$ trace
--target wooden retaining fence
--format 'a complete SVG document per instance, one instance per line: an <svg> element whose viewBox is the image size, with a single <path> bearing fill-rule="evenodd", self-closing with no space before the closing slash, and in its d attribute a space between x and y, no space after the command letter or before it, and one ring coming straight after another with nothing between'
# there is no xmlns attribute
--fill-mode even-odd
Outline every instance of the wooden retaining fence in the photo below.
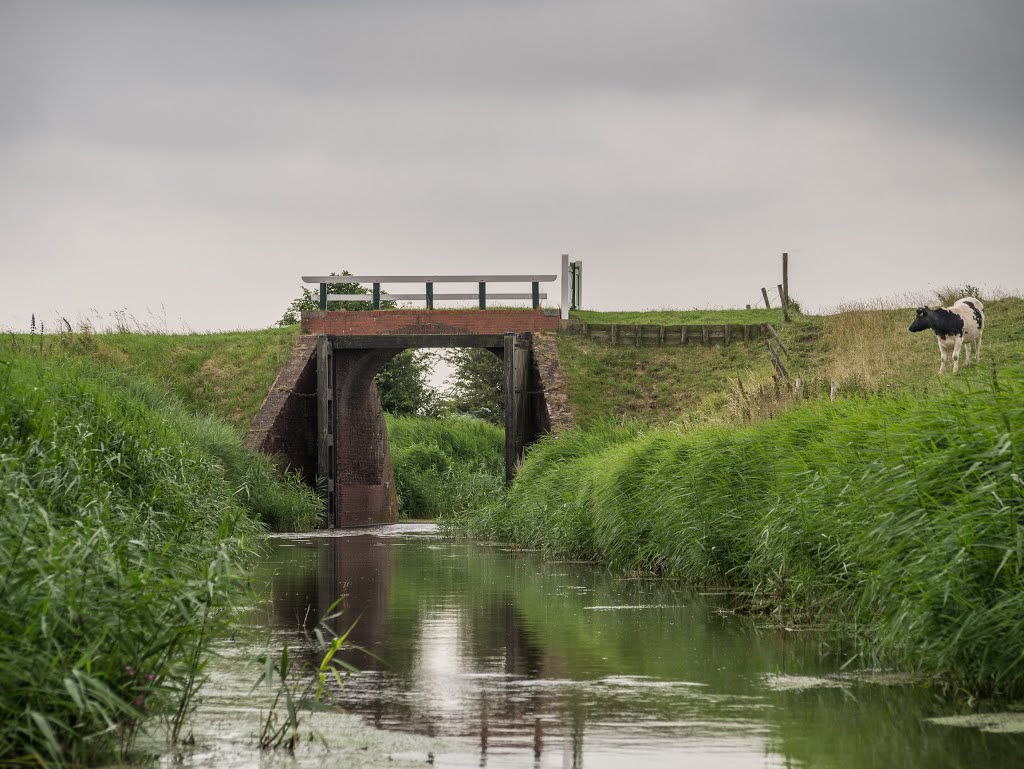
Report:
<svg viewBox="0 0 1024 769"><path fill-rule="evenodd" d="M562 331L583 336L596 341L615 346L678 346L690 344L705 345L728 345L733 343L760 339L769 335L767 324L665 325L637 324L598 324L572 320L568 322L563 321Z"/></svg>

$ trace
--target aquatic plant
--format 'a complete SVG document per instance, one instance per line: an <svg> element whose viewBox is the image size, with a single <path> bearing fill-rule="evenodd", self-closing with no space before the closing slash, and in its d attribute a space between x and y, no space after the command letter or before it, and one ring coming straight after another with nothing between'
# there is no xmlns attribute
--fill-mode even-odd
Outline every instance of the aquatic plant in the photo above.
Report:
<svg viewBox="0 0 1024 769"><path fill-rule="evenodd" d="M275 749L283 747L292 753L298 741L300 726L306 714L317 708L328 693L331 681L340 689L343 685L342 674L358 672L354 667L337 656L341 650L359 649L346 642L355 624L339 635L330 629L331 622L342 615L338 608L346 599L343 595L334 601L307 640L310 645L318 651L319 662L315 664L306 659L297 666L286 642L279 654L264 654L257 661L262 665L262 671L253 689L260 686L275 687L274 697L262 719L258 742L260 749ZM318 735L326 748L327 742L323 735Z"/></svg>

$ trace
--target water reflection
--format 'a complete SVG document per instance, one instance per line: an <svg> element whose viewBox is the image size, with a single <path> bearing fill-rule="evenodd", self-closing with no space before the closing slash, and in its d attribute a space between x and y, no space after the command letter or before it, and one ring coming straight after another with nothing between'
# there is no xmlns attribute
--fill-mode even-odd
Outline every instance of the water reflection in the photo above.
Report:
<svg viewBox="0 0 1024 769"><path fill-rule="evenodd" d="M587 565L555 563L462 542L448 542L423 530L415 537L391 530L279 541L268 562L273 624L282 632L315 625L339 596L346 595L344 612L330 623L337 633L356 623L350 638L369 653L352 653L346 658L362 670L336 695L344 706L380 728L472 740L473 752L433 756L435 763L445 765L604 767L640 760L643 766L674 766L689 758L700 766L761 767L784 766L1015 766L1024 746L1019 736L984 734L929 725L923 718L949 711L950 705L920 686L880 687L852 682L826 689L773 691L765 680L777 673L813 677L830 676L842 663L826 638L760 626L754 620L727 616L716 599L677 591L662 582L616 579Z"/></svg>

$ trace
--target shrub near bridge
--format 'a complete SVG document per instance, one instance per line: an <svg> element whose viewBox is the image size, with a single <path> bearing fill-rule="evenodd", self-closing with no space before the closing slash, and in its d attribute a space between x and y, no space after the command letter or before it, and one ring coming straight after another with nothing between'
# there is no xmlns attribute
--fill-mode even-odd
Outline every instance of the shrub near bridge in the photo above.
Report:
<svg viewBox="0 0 1024 769"><path fill-rule="evenodd" d="M704 427L685 432L610 427L564 435L533 448L508 495L498 503L456 518L453 523L483 536L547 550L550 555L597 560L615 568L678 576L691 583L727 585L753 593L753 605L796 613L806 619L844 619L856 630L865 661L947 674L973 691L1024 695L1024 372L1018 367L984 383L950 382L930 396L877 396L845 401L808 403L758 427Z"/></svg>
<svg viewBox="0 0 1024 769"><path fill-rule="evenodd" d="M140 725L153 715L167 716L174 737L182 727L201 676L208 645L229 620L231 607L242 593L245 566L263 530L256 512L279 524L306 525L321 507L313 497L274 476L267 463L243 452L237 433L210 420L194 418L156 388L79 360L39 358L0 350L0 637L0 762L57 765L84 763L129 747Z"/></svg>

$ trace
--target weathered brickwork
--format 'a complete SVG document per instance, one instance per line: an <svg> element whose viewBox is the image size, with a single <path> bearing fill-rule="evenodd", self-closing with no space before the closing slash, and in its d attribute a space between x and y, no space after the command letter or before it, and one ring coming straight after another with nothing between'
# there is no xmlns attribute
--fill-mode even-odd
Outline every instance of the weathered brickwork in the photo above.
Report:
<svg viewBox="0 0 1024 769"><path fill-rule="evenodd" d="M346 527L395 522L398 518L398 502L385 418L374 379L376 372L399 351L393 350L339 350L334 353L335 379L335 496L337 507L334 526Z"/></svg>
<svg viewBox="0 0 1024 769"><path fill-rule="evenodd" d="M555 435L574 428L575 423L569 402L567 385L561 368L555 333L533 334L532 357L532 364L537 376L537 385L530 388L538 393L541 400L540 407L540 425L541 430Z"/></svg>
<svg viewBox="0 0 1024 769"><path fill-rule="evenodd" d="M273 456L279 465L299 472L309 485L315 485L318 471L317 333L331 336L417 334L498 335L517 332L516 350L523 343L530 357L523 382L514 391L526 394L525 415L517 439L527 445L542 433L566 431L574 426L553 332L558 329L559 318L532 310L390 310L376 311L303 313L302 328L308 334L300 337L253 423L246 440L251 448ZM325 444L325 457L334 471L334 515L327 525L343 527L379 524L397 520L399 510L386 423L373 376L400 350L376 348L368 349L333 349L333 393L323 406L333 417L333 445ZM504 347L492 350L504 357ZM520 447L506 456L519 456Z"/></svg>
<svg viewBox="0 0 1024 769"><path fill-rule="evenodd" d="M542 310L522 309L500 310L416 310L406 310L302 312L301 329L307 334L350 335L371 335L405 333L412 334L452 334L456 333L493 334L557 331L560 318L544 314Z"/></svg>
<svg viewBox="0 0 1024 769"><path fill-rule="evenodd" d="M280 468L296 471L310 485L315 484L317 469L316 423L316 373L315 336L300 336L284 366L271 387L248 431L245 442L250 449L272 456Z"/></svg>

